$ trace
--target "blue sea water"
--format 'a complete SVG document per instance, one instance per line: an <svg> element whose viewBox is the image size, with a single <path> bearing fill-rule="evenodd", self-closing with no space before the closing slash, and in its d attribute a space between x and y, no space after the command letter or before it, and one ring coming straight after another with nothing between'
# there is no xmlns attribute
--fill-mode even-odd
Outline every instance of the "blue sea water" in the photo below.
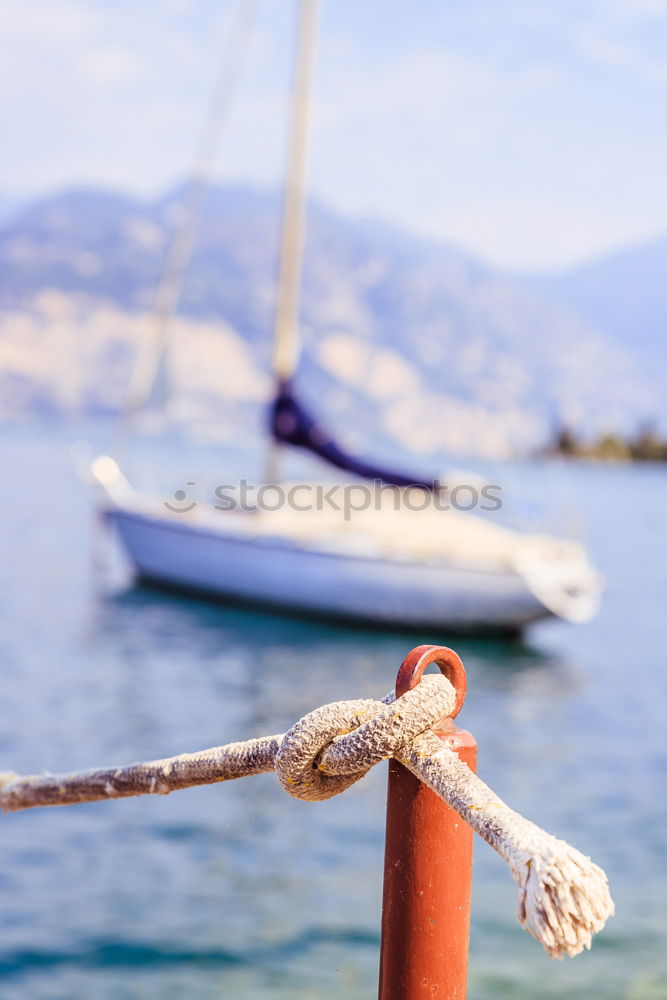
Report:
<svg viewBox="0 0 667 1000"><path fill-rule="evenodd" d="M522 642L459 640L446 634L410 635L334 627L167 595L110 581L109 544L90 517L90 497L70 467L68 429L35 427L0 432L0 462L5 478L0 503L0 768L26 773L66 770L157 757L284 729L312 707L338 698L381 695L391 687L397 666L416 640L450 642L465 659L470 691L460 720L479 740L479 772L513 807L594 857L608 872L618 911L589 954L553 963L515 921L515 888L504 863L483 842L476 843L469 993L471 1000L656 1000L667 997L666 763L667 697L667 471L660 467L579 466L568 470L569 488L589 527L589 545L609 584L600 617L582 628L552 622L534 628ZM376 990L386 777L382 765L344 795L316 806L289 799L271 775L159 797L13 814L0 818L0 1000L305 1000L373 997ZM535 467L497 471L539 494L547 473Z"/></svg>

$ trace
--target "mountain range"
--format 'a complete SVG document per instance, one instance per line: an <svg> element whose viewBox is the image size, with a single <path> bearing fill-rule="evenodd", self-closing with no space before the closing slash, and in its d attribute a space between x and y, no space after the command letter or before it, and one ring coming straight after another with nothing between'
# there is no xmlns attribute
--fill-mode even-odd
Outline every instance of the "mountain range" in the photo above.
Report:
<svg viewBox="0 0 667 1000"><path fill-rule="evenodd" d="M499 274L454 247L439 245L379 223L342 218L316 202L309 205L302 308L304 351L297 379L302 396L350 447L405 448L426 453L509 455L536 448L564 424L583 434L630 432L643 423L667 424L665 347L662 335L667 295L663 264L667 265L667 241L640 247L557 276L520 278ZM145 202L102 190L71 190L35 201L11 213L0 226L0 419L35 413L108 412L118 407L150 311L169 239L182 203L182 188ZM215 425L232 435L241 423L259 426L270 389L271 326L277 267L279 200L275 193L228 186L210 190L173 327L169 369L173 412L179 419Z"/></svg>
<svg viewBox="0 0 667 1000"><path fill-rule="evenodd" d="M648 242L643 245L611 254L579 268L536 281L535 286L542 294L565 304L589 323L604 331L617 344L631 351L640 362L644 371L664 369L667 355L667 238Z"/></svg>

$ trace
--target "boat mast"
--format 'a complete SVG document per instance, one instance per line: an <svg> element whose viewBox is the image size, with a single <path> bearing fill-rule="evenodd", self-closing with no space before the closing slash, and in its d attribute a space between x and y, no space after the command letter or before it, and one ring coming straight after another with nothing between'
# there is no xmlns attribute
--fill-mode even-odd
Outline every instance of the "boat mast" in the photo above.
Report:
<svg viewBox="0 0 667 1000"><path fill-rule="evenodd" d="M310 110L314 61L314 52L319 0L299 0L297 33L282 220L277 293L274 326L273 357L272 367L276 390L295 373L300 351L299 315L304 243L305 213L305 194ZM274 482L278 476L279 444L271 438L269 445L265 481Z"/></svg>

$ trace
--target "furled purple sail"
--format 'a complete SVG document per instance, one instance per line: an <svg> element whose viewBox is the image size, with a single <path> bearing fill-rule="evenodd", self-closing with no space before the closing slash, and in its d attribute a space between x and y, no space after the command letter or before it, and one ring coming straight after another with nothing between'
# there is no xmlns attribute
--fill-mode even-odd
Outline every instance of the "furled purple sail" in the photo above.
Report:
<svg viewBox="0 0 667 1000"><path fill-rule="evenodd" d="M343 450L324 427L312 417L295 396L290 382L283 382L279 388L270 410L270 429L274 439L279 442L308 450L333 466L365 479L379 480L386 484L401 487L416 486L432 491L439 489L440 484L435 479L428 480L373 465Z"/></svg>

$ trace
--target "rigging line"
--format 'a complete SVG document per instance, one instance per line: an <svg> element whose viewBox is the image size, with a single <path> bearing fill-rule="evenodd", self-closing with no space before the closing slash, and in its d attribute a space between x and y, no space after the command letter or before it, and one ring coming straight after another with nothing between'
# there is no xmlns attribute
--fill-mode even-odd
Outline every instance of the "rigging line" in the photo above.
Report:
<svg viewBox="0 0 667 1000"><path fill-rule="evenodd" d="M262 0L237 0L213 97L197 146L186 190L179 210L162 275L157 288L149 328L140 348L121 413L113 451L117 454L125 441L130 424L147 402L157 379L170 336L170 327L181 293L185 271L191 258L200 218L222 136L229 119L253 29Z"/></svg>

